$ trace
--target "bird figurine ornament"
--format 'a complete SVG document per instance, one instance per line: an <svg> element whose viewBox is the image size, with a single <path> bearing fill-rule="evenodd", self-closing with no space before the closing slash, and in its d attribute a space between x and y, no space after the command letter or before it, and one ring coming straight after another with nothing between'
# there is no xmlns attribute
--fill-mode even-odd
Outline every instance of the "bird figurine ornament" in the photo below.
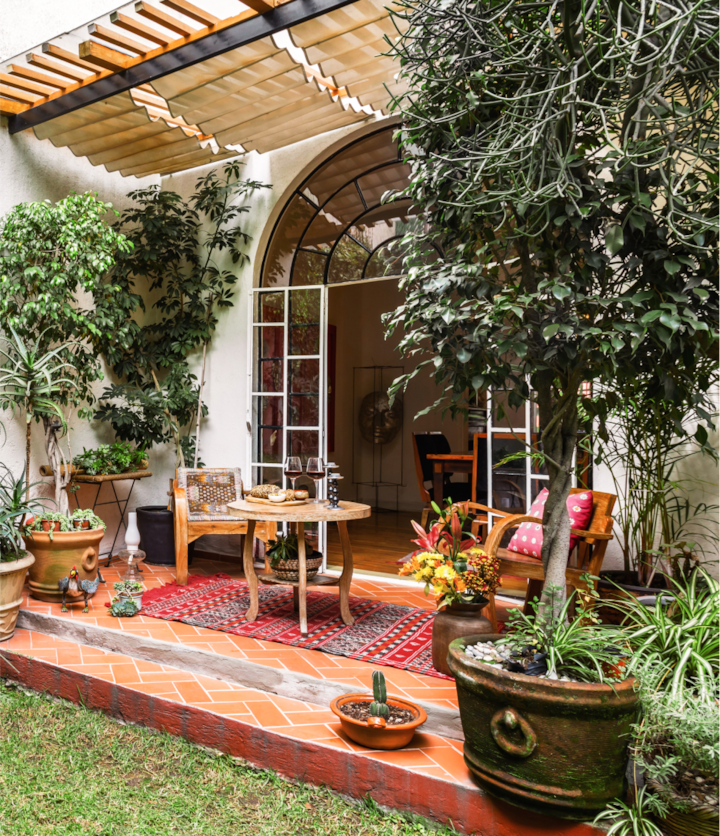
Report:
<svg viewBox="0 0 720 836"><path fill-rule="evenodd" d="M58 587L62 594L62 601L61 612L68 612L66 600L66 596L68 592L75 593L82 592L84 599L84 604L83 613L88 613L89 609L88 604L88 597L94 594L97 590L102 578L99 572L96 578L92 580L79 578L78 570L73 566L68 576L61 578L58 582Z"/></svg>

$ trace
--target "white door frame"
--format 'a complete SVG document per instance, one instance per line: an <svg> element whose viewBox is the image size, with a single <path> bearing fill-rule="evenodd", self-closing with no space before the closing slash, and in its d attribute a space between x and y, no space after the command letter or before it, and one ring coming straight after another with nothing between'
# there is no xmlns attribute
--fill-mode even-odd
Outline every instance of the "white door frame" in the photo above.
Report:
<svg viewBox="0 0 720 836"><path fill-rule="evenodd" d="M282 473L284 463L288 455L287 442L289 431L318 431L318 454L327 462L327 375L328 287L324 285L306 286L271 288L261 287L252 289L249 294L248 354L246 417L247 424L246 461L250 463L250 480L254 483L256 469L277 469L282 478L282 485L289 487ZM316 358L319 362L319 422L317 426L299 426L289 425L289 407L290 361ZM319 339L319 353L310 355L289 355L289 345L291 294L300 292L316 292L320 294ZM255 455L254 442L256 429L254 419L256 400L261 397L279 397L283 399L282 423L282 454L280 463L266 463L259 461L260 455ZM255 335L259 328L283 328L283 382L282 391L272 393L253 388L253 379L257 366L257 360ZM257 302L260 294L283 294L283 322L271 323L258 322L256 316ZM327 556L325 523L319 526L319 548L323 555L323 571ZM322 481L320 497L325 498L325 481Z"/></svg>

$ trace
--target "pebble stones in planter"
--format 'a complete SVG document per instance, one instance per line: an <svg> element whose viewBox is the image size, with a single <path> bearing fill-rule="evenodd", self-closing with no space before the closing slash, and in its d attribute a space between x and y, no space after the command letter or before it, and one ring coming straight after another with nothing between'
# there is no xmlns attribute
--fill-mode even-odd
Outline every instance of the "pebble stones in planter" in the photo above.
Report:
<svg viewBox="0 0 720 836"><path fill-rule="evenodd" d="M508 649L502 645L497 647L493 642L479 642L474 645L465 646L465 653L476 661L492 666L499 670L508 670L521 673L520 666L514 662ZM525 673L540 679L548 679L567 682L578 682L579 680L569 676L559 676L540 671L547 670L547 666L541 663L536 662L536 670L531 673L526 668Z"/></svg>

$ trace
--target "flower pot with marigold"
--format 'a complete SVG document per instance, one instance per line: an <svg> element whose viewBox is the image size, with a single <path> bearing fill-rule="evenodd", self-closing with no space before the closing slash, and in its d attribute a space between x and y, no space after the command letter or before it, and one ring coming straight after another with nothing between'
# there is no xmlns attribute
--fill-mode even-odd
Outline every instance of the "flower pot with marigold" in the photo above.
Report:
<svg viewBox="0 0 720 836"><path fill-rule="evenodd" d="M488 602L488 595L494 593L500 582L499 560L490 557L475 545L475 538L468 538L462 530L462 520L456 508L449 508L427 533L413 521L414 526L420 537L414 541L421 547L400 570L400 575L411 575L417 580L425 583L426 595L432 590L439 610L433 622L432 643L432 658L435 669L449 676L454 676L447 663L449 643L458 638L492 632L491 621L481 613Z"/></svg>

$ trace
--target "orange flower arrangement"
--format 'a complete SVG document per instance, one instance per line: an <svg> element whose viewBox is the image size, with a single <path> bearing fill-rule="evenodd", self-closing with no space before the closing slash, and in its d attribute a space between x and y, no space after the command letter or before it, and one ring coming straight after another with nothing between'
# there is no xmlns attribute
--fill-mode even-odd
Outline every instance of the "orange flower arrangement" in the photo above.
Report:
<svg viewBox="0 0 720 836"><path fill-rule="evenodd" d="M494 593L500 584L499 561L495 558L491 558L480 548L475 545L475 538L462 539L462 521L453 508L449 513L441 515L441 519L433 525L429 532L425 532L416 522L412 523L420 537L415 542L421 547L399 570L399 575L411 575L417 580L425 583L425 594L429 594L431 586L438 608L457 602L469 603L485 600L487 595Z"/></svg>

